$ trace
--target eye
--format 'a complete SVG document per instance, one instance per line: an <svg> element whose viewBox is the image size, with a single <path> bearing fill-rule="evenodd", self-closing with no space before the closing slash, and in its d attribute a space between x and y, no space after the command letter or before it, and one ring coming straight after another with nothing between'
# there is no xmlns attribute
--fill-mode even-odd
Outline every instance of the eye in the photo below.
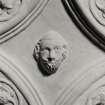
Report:
<svg viewBox="0 0 105 105"><path fill-rule="evenodd" d="M44 49L50 51L50 49L51 48L47 47Z"/></svg>
<svg viewBox="0 0 105 105"><path fill-rule="evenodd" d="M40 50L43 51L48 51L51 50L47 47L44 47Z"/></svg>
<svg viewBox="0 0 105 105"><path fill-rule="evenodd" d="M56 50L60 50L60 47L57 46L53 49Z"/></svg>
<svg viewBox="0 0 105 105"><path fill-rule="evenodd" d="M61 48L59 47L55 47L54 50L57 55L60 55L61 53Z"/></svg>
<svg viewBox="0 0 105 105"><path fill-rule="evenodd" d="M45 53L50 52L46 49L43 49L41 52Z"/></svg>
<svg viewBox="0 0 105 105"><path fill-rule="evenodd" d="M41 54L47 55L49 52L49 48L47 47L41 49Z"/></svg>

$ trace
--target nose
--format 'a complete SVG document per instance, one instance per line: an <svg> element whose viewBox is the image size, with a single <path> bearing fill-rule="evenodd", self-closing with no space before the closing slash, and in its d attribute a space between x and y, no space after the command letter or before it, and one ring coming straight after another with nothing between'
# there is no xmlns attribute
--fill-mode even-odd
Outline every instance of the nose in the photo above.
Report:
<svg viewBox="0 0 105 105"><path fill-rule="evenodd" d="M55 60L56 56L54 49L53 51L52 49L49 53L48 61L52 61Z"/></svg>

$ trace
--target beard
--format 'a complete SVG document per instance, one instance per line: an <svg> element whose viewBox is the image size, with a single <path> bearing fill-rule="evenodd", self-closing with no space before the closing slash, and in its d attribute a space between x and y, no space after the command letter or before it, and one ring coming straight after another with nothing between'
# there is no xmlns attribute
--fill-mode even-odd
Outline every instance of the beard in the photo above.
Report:
<svg viewBox="0 0 105 105"><path fill-rule="evenodd" d="M41 67L42 67L43 72L44 72L49 75L55 73L58 69L62 61L61 59L52 61L47 61L41 58L39 62Z"/></svg>

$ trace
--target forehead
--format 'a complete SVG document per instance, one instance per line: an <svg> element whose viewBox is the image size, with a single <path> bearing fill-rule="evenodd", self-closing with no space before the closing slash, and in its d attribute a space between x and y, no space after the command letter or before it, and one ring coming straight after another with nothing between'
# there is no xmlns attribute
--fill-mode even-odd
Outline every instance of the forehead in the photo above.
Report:
<svg viewBox="0 0 105 105"><path fill-rule="evenodd" d="M51 46L62 46L66 44L60 40L56 39L42 39L41 42L41 46L44 46L42 47L46 46L50 47Z"/></svg>

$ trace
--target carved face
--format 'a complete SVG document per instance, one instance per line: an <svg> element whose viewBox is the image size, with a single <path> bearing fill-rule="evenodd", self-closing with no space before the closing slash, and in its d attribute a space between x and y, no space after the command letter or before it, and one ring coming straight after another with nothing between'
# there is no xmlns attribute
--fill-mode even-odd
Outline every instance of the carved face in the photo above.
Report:
<svg viewBox="0 0 105 105"><path fill-rule="evenodd" d="M38 44L36 45L39 45L40 49L39 47L40 51L38 53L37 60L39 64L39 66L41 66L45 73L46 72L48 74L52 74L56 72L60 65L66 57L67 51L67 47L66 43L60 35L59 38L56 34L56 38L54 35L50 36L52 35L48 35L46 36L40 40ZM53 34L55 34L54 32Z"/></svg>
<svg viewBox="0 0 105 105"><path fill-rule="evenodd" d="M10 19L15 13L16 15L16 13L19 9L20 3L21 5L21 0L0 0L0 21L4 21Z"/></svg>

